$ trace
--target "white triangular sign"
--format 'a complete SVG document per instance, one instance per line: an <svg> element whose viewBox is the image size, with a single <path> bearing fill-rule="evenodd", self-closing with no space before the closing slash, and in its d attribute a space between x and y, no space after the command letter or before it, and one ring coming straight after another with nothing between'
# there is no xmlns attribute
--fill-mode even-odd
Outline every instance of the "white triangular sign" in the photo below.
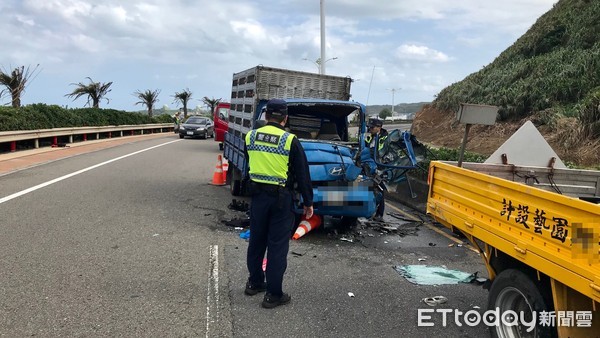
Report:
<svg viewBox="0 0 600 338"><path fill-rule="evenodd" d="M556 153L547 142L531 121L527 121L524 125L519 128L516 132L497 149L484 163L493 164L503 164L502 155L506 154L508 164L528 166L548 167L553 156L555 159L554 168L566 168L565 164L562 162Z"/></svg>

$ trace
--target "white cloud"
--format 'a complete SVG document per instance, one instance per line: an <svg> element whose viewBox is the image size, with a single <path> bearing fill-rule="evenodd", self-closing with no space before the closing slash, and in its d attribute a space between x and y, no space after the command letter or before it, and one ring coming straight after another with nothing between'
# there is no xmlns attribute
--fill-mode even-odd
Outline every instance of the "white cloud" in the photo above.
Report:
<svg viewBox="0 0 600 338"><path fill-rule="evenodd" d="M133 91L147 86L162 89L163 95L188 87L199 96L229 97L230 74L259 64L315 72L316 66L302 59L316 60L320 55L320 31L319 2L302 0L230 0L224 1L188 0L1 0L0 5L0 31L11 33L0 35L0 46L11 46L0 51L0 64L41 64L42 71L26 93L36 103L50 94L48 88L79 81L89 76L100 81L115 81L110 104L126 107ZM352 85L355 99L369 99L371 104L390 99L384 88L404 87L402 98L408 101L434 97L434 92L489 63L505 48L514 42L544 12L551 8L555 0L464 0L460 1L430 0L376 1L368 0L326 0L327 59L337 57L327 63L327 73L361 79ZM55 99L63 100L64 92Z"/></svg>
<svg viewBox="0 0 600 338"><path fill-rule="evenodd" d="M402 45L396 49L396 57L401 60L412 60L430 62L446 62L450 60L448 56L441 52L430 48L425 46L411 45Z"/></svg>
<svg viewBox="0 0 600 338"><path fill-rule="evenodd" d="M31 18L27 16L21 15L16 15L15 17L18 22L28 26L33 26L35 25L35 21Z"/></svg>

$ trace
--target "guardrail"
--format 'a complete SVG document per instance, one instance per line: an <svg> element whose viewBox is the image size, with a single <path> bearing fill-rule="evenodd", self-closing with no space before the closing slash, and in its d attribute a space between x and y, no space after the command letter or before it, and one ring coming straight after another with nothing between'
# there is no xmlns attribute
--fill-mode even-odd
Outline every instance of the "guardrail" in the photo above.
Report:
<svg viewBox="0 0 600 338"><path fill-rule="evenodd" d="M33 148L40 148L40 140L44 140L44 143L50 143L50 146L59 146L62 144L74 143L76 141L86 141L89 139L94 139L120 137L132 135L138 135L168 132L173 132L175 126L171 123L166 123L162 124L127 125L115 126L81 127L45 129L35 130L8 131L0 132L0 145L9 144L10 153L16 151L18 143L33 142Z"/></svg>

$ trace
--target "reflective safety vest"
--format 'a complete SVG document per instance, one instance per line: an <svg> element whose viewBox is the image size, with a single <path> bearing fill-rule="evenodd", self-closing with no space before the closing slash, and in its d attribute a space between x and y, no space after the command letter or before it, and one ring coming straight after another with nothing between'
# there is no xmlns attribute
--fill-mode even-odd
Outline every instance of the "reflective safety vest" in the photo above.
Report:
<svg viewBox="0 0 600 338"><path fill-rule="evenodd" d="M274 126L267 125L258 129L250 131L246 136L245 141L249 159L249 175L251 180L256 182L284 186L287 182L289 167L289 158L292 141L295 135Z"/></svg>
<svg viewBox="0 0 600 338"><path fill-rule="evenodd" d="M374 138L374 137L371 133L367 133L365 137L365 142L367 147L371 147L371 143ZM381 150L383 147L387 138L387 135L384 136L380 135L379 140L378 150Z"/></svg>

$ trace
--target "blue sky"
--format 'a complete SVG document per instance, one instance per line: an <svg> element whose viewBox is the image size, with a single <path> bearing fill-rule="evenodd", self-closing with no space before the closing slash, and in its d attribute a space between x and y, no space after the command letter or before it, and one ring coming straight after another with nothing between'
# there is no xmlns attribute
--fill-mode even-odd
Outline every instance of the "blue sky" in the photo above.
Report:
<svg viewBox="0 0 600 338"><path fill-rule="evenodd" d="M161 89L158 106L168 105L171 110L177 108L172 95L187 88L193 93L190 107L202 106L200 99L205 97L229 99L232 74L258 65L312 72L318 72L314 62L320 55L320 0L224 0L220 1L190 0L2 0L0 4L0 65L4 70L23 65L40 66L22 97L23 104L40 102L71 107L83 107L86 103L84 97L74 101L64 96L73 90L73 83L87 82L86 76L98 82L113 82L112 90L100 107L131 111L144 109L133 95L136 90ZM552 8L557 0L402 0L324 0L326 17L326 59L337 58L326 63L326 74L353 77L352 98L366 104L391 104L392 88L396 88L394 103L432 101L440 90L489 64L504 50L514 43L539 17ZM9 98L2 98L0 104L9 104Z"/></svg>

